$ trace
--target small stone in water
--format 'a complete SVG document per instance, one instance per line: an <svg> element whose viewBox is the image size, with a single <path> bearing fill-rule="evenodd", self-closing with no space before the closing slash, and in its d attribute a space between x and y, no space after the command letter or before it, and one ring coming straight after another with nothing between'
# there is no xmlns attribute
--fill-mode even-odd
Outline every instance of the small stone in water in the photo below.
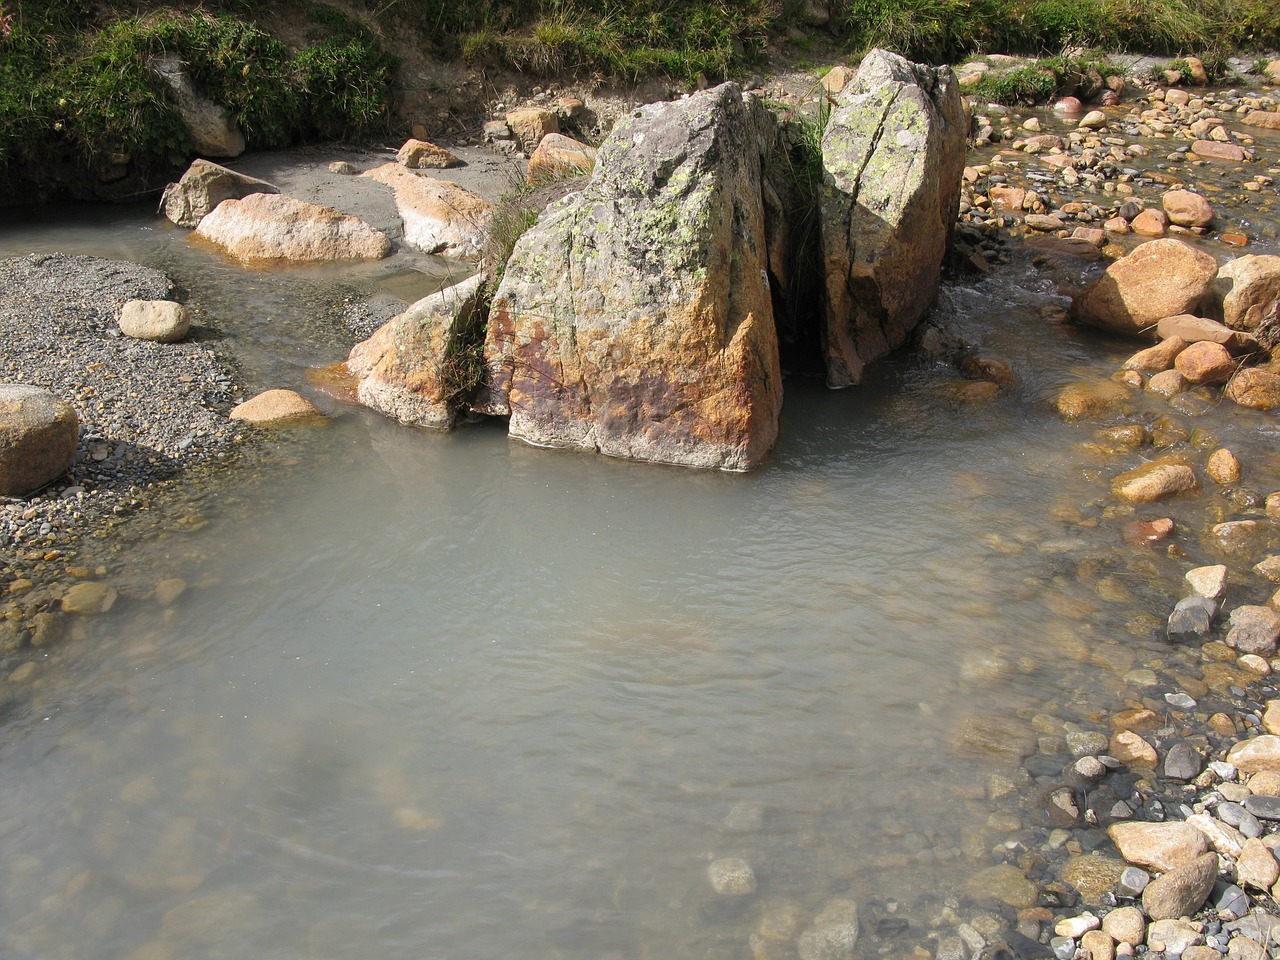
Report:
<svg viewBox="0 0 1280 960"><path fill-rule="evenodd" d="M1076 949L1076 945L1073 939L1066 937L1056 936L1050 940L1050 947L1057 960L1072 960L1075 954Z"/></svg>
<svg viewBox="0 0 1280 960"><path fill-rule="evenodd" d="M753 894L757 888L757 881L753 870L747 862L739 858L723 858L712 863L708 869L708 877L715 891L722 896L743 896Z"/></svg>
<svg viewBox="0 0 1280 960"><path fill-rule="evenodd" d="M1185 693L1178 693L1167 693L1164 698L1170 705L1178 709L1187 710L1194 709L1197 705L1197 701Z"/></svg>
<svg viewBox="0 0 1280 960"><path fill-rule="evenodd" d="M733 833L752 832L760 830L763 826L764 804L758 801L743 801L734 805L724 819L723 823L726 830Z"/></svg>
<svg viewBox="0 0 1280 960"><path fill-rule="evenodd" d="M1194 642L1203 638L1210 634L1214 617L1217 611L1217 602L1209 598L1200 596L1191 596L1179 601L1170 615L1168 622L1168 637L1173 642Z"/></svg>

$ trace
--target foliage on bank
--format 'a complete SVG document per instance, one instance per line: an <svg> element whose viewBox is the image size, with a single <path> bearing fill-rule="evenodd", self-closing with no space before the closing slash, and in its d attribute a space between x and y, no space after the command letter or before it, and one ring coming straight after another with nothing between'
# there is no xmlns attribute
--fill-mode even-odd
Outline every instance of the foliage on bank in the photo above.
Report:
<svg viewBox="0 0 1280 960"><path fill-rule="evenodd" d="M1052 55L1072 46L1172 55L1182 53L1212 54L1280 46L1280 20L1275 15L1274 0L804 0L540 0L514 0L497 5L488 0L427 0L414 5L413 17L451 52L481 64L497 59L513 67L537 73L586 68L612 76L638 76L658 71L689 80L701 73L713 78L745 64L779 37L803 44L824 33L836 38L856 55L876 45L930 63L954 62L979 50Z"/></svg>
<svg viewBox="0 0 1280 960"><path fill-rule="evenodd" d="M167 8L123 16L104 16L82 0L0 0L0 192L0 199L38 198L54 184L61 191L88 195L107 169L127 165L131 183L153 186L189 161L193 146L167 86L151 67L157 55L178 56L203 94L228 108L252 149L272 149L310 140L362 137L388 127L396 64L364 27L330 7L311 8L312 43L294 50L249 20L197 10L185 11Z"/></svg>

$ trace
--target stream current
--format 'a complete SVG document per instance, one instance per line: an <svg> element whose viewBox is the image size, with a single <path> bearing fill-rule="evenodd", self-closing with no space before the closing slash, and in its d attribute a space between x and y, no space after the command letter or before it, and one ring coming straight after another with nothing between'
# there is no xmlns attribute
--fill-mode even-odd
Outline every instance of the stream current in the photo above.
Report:
<svg viewBox="0 0 1280 960"><path fill-rule="evenodd" d="M103 562L141 588L175 575L191 585L171 611L137 600L82 623L56 653L57 668L8 711L0 740L0 956L19 958L593 958L744 957L756 932L803 926L832 896L856 899L862 916L861 956L909 951L1000 844L1046 845L1027 787L1001 802L988 799L992 774L1017 779L1017 758L963 746L974 715L1054 757L1069 731L1104 729L1106 713L1177 688L1198 652L1168 646L1159 628L1198 549L1194 522L1186 536L1190 561L1122 540L1129 514L1106 512L1109 462L1083 448L1095 427L1061 422L1049 402L1068 381L1106 378L1133 347L1043 321L1037 308L1066 303L1043 274L1019 259L974 284L944 288L939 310L962 333L1013 365L1019 381L990 404L957 401L953 373L907 357L879 363L865 387L839 392L789 377L780 444L766 465L750 475L708 474L523 447L490 422L442 435L401 427L364 410L339 407L328 427L288 433L250 478L233 468L173 508L192 522L120 535ZM342 359L350 343L336 320L346 301L388 289L413 300L443 283L444 262L397 257L390 266L256 273L232 265L141 211L113 211L99 221L56 214L0 232L0 257L53 250L133 260L167 271L220 334L254 390L304 386L304 369ZM1277 482L1269 419L1213 408L1197 419ZM750 863L759 887L751 897L718 896L708 866L730 856ZM1138 513L1197 519L1213 492Z"/></svg>

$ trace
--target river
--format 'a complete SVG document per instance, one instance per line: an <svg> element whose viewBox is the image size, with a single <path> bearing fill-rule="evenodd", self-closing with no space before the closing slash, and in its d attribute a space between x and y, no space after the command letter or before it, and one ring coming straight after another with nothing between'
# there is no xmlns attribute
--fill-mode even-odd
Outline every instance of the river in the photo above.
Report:
<svg viewBox="0 0 1280 960"><path fill-rule="evenodd" d="M1105 714L1177 688L1199 659L1160 635L1214 491L1142 512L1188 524L1184 556L1123 540L1130 513L1107 505L1106 458L1087 447L1094 427L1061 422L1050 401L1068 381L1107 378L1133 346L1045 321L1036 310L1067 301L1023 254L1011 264L943 291L939 310L960 332L1013 365L1019 380L989 404L957 400L953 373L912 356L882 362L862 388L839 392L789 377L779 446L764 467L748 475L709 474L522 447L491 422L437 436L327 401L328 427L287 433L250 479L232 469L174 509L202 521L122 538L111 561L120 577L143 584L180 576L191 585L171 610L132 601L81 625L61 649L60 669L7 713L0 742L0 956L59 960L205 958L742 958L761 931L799 930L834 896L858 901L864 956L909 951L963 902L968 878L993 862L992 849L1058 850L1016 756L974 749L966 727L976 715L1056 763L1070 733L1105 729ZM425 257L388 266L256 274L228 264L139 208L70 216L58 212L0 232L0 256L52 249L129 259L165 270L207 314L252 387L305 387L305 369L342 359L350 342L337 320L348 301L389 288L410 299L438 286L448 267ZM1276 436L1267 418L1214 407L1196 419L1256 464ZM707 872L721 858L745 859L759 884L750 897L717 896ZM1144 399L1150 419L1168 408Z"/></svg>

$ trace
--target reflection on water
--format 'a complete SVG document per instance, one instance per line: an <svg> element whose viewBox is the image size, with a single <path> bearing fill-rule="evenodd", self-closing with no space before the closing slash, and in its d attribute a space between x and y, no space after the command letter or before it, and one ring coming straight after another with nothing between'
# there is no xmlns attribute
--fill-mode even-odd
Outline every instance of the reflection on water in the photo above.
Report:
<svg viewBox="0 0 1280 960"><path fill-rule="evenodd" d="M1091 431L1057 422L1044 402L1076 370L1106 371L1117 355L1094 343L1027 327L1030 306L1049 299L1025 274L948 294L948 312L1017 369L1019 384L992 404L946 403L937 370L889 363L866 389L837 393L789 380L782 444L766 468L749 475L713 475L523 448L488 424L440 437L349 410L328 429L293 437L246 504L218 515L216 495L201 507L216 520L197 533L141 541L114 572L144 584L179 575L192 585L169 611L140 598L79 626L6 725L0 753L0 952L44 958L742 957L758 930L777 957L832 896L860 902L866 956L919 939L947 898L1009 837L1039 840L1014 800L995 818L986 781L1013 766L995 754L958 751L955 733L972 714L994 715L1053 756L1066 732L1147 686L1186 666L1187 653L1163 647L1151 627L1183 569L1175 557L1124 545L1102 506L1097 463L1075 447ZM169 269L260 385L301 386L304 366L337 360L345 349L328 321L351 290L377 290L379 277L355 271L263 277L228 266L142 218L105 234L36 233L33 243L98 249ZM708 864L725 856L746 859L759 881L753 897L720 898L708 883ZM906 940L873 937L877 917L908 919Z"/></svg>

